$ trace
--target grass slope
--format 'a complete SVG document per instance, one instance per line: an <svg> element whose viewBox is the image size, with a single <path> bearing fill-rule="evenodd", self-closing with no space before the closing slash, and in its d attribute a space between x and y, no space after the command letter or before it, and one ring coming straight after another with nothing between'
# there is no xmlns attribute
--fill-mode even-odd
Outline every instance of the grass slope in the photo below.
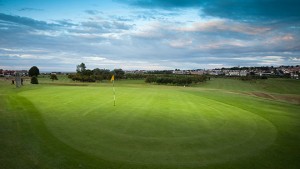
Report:
<svg viewBox="0 0 300 169"><path fill-rule="evenodd" d="M65 81L61 82L59 86L51 85L45 80L46 85L28 85L20 89L15 89L6 82L0 82L1 91L0 100L0 129L1 139L0 168L11 168L130 168L246 168L299 168L300 114L298 113L299 105L258 98L248 95L235 93L231 91L247 91L248 84L253 87L251 91L288 93L292 95L297 88L288 90L284 85L298 83L279 81L280 86L263 88L275 82L265 81L252 84L226 79L223 82L219 79L214 79L203 87L196 87L190 88L146 85L138 81L123 81L117 84L117 106L113 107L111 86L106 83L89 86L62 86L61 83L70 83ZM276 91L280 88L284 91Z"/></svg>

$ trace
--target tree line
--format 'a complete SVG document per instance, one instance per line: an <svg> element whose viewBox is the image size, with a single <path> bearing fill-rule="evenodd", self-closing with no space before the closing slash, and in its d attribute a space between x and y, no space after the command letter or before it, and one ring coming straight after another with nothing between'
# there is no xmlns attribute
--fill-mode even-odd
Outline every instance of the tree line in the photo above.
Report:
<svg viewBox="0 0 300 169"><path fill-rule="evenodd" d="M77 65L76 72L76 74L69 74L68 77L74 81L87 82L93 82L105 80L110 80L113 74L115 77L115 79L123 79L125 74L125 72L121 69L115 69L111 71L108 69L102 69L96 68L92 70L88 69L86 69L86 67L84 63L80 63L82 64Z"/></svg>
<svg viewBox="0 0 300 169"><path fill-rule="evenodd" d="M116 80L121 79L144 79L146 83L168 84L169 85L189 85L193 83L195 84L197 83L206 81L207 77L208 76L202 75L179 75L169 74L169 72L149 72L146 74L125 74L125 72L121 69L115 69L111 71L108 69L102 69L96 68L92 70L86 68L86 64L82 63L78 65L77 65L75 74L69 74L68 77L74 81L87 82L93 82L105 80L110 80L112 76L113 75L114 75Z"/></svg>
<svg viewBox="0 0 300 169"><path fill-rule="evenodd" d="M146 74L125 74L125 72L121 69L115 69L111 71L108 69L102 69L96 68L92 70L86 68L86 64L82 63L78 65L77 65L75 74L69 74L68 77L74 81L87 82L93 82L105 80L110 80L112 76L113 75L114 75L116 80L121 79L136 79L134 80L140 79L145 80L146 83L166 84L169 85L184 85L197 84L197 83L206 81L208 77L205 75L177 75L171 74L170 75L168 71L157 71L149 72ZM40 74L39 69L35 66L33 66L29 71L29 75L31 78L31 83L34 84L38 84L37 76ZM56 80L57 80L57 76L55 74L51 74L49 79Z"/></svg>

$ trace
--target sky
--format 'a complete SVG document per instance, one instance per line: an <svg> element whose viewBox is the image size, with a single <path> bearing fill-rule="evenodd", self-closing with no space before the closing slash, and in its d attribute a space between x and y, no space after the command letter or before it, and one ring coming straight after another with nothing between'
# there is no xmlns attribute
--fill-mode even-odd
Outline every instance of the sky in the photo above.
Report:
<svg viewBox="0 0 300 169"><path fill-rule="evenodd" d="M83 62L90 69L98 68L102 69L147 70L200 69L205 69L240 66L265 66L300 65L300 0L294 0L62 0L0 0L0 69L27 70L32 66L37 66L42 71L64 71L68 72L76 70L76 66Z"/></svg>

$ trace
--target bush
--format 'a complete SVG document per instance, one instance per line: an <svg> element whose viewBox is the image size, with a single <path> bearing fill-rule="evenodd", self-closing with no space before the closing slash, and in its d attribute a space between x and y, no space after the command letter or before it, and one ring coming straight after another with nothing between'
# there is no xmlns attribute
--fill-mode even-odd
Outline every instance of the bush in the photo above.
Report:
<svg viewBox="0 0 300 169"><path fill-rule="evenodd" d="M36 76L32 76L31 79L31 84L38 84L38 80Z"/></svg>
<svg viewBox="0 0 300 169"><path fill-rule="evenodd" d="M70 78L74 81L87 82L95 82L97 80L102 80L102 77L100 76L93 76L95 75L90 76L86 76L78 74L72 74L68 75L68 78Z"/></svg>
<svg viewBox="0 0 300 169"><path fill-rule="evenodd" d="M193 83L197 83L206 81L207 77L204 75L157 75L159 76L153 75L149 75L145 80L146 83L152 83L163 84L180 85L189 85Z"/></svg>
<svg viewBox="0 0 300 169"><path fill-rule="evenodd" d="M142 74L135 74L127 73L129 74L125 74L125 78L128 79L144 79L149 76Z"/></svg>
<svg viewBox="0 0 300 169"><path fill-rule="evenodd" d="M50 80L51 79L53 80L51 81L58 80L57 75L55 74L51 74L50 76Z"/></svg>
<svg viewBox="0 0 300 169"><path fill-rule="evenodd" d="M156 76L152 75L150 75L146 77L145 82L148 83L153 83L157 81L157 80Z"/></svg>

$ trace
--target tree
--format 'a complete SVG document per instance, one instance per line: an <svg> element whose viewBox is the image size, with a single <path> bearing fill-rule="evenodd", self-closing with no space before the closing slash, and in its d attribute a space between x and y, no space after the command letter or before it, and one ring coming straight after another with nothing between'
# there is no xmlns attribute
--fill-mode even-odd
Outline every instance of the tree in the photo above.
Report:
<svg viewBox="0 0 300 169"><path fill-rule="evenodd" d="M51 74L50 76L50 80L51 79L53 80L51 81L58 80L57 75L55 74Z"/></svg>
<svg viewBox="0 0 300 169"><path fill-rule="evenodd" d="M38 80L36 76L32 76L31 80L31 84L38 84Z"/></svg>
<svg viewBox="0 0 300 169"><path fill-rule="evenodd" d="M37 77L40 73L38 67L34 66L30 68L28 73L30 77L36 76Z"/></svg>
<svg viewBox="0 0 300 169"><path fill-rule="evenodd" d="M76 68L77 73L81 74L85 72L86 71L86 67L84 63L79 64L81 65L77 65L77 70Z"/></svg>
<svg viewBox="0 0 300 169"><path fill-rule="evenodd" d="M120 79L124 78L125 72L121 69L114 69L112 73L115 75L116 79Z"/></svg>
<svg viewBox="0 0 300 169"><path fill-rule="evenodd" d="M93 70L93 75L95 76L96 80L101 80L105 79L109 80L111 77L111 75L110 70L106 69L102 69L96 68Z"/></svg>
<svg viewBox="0 0 300 169"><path fill-rule="evenodd" d="M89 76L93 75L93 71L89 69L86 69L85 71L81 73L82 75Z"/></svg>

